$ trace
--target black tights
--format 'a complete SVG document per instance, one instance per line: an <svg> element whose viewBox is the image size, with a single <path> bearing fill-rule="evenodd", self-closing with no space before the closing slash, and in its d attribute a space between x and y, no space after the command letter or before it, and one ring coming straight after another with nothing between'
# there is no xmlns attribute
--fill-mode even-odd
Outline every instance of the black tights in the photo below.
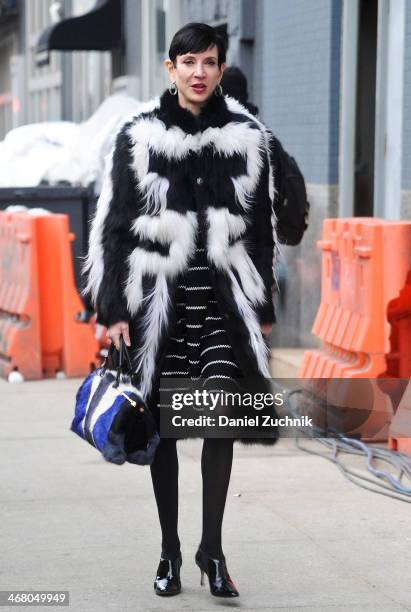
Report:
<svg viewBox="0 0 411 612"><path fill-rule="evenodd" d="M209 556L221 558L223 554L221 539L221 533L224 510L231 472L233 453L233 439L204 438L201 460L201 466L203 486L203 515L201 547ZM177 529L178 517L178 457L175 439L162 439L157 449L155 459L151 467L151 473L162 533L162 557L171 559L180 553L180 542Z"/></svg>

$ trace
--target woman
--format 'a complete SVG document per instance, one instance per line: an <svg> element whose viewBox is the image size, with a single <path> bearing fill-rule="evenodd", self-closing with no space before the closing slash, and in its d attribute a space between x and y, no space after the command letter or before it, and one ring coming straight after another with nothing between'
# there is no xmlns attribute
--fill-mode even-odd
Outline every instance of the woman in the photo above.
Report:
<svg viewBox="0 0 411 612"><path fill-rule="evenodd" d="M123 127L117 138L92 227L87 266L88 286L97 314L97 320L108 327L108 335L118 348L120 334L130 349L140 388L157 419L162 408L159 399L160 379L180 376L213 382L248 377L263 381L269 375L264 335L270 332L274 316L271 289L273 281L274 230L272 220L273 190L264 129L240 104L223 96L220 85L225 59L224 43L213 28L204 24L188 24L174 35L165 64L172 84L161 97L145 105L141 112ZM233 439L205 438L201 458L203 485L203 529L201 542L195 558L202 574L207 573L212 594L221 597L238 596L238 592L228 573L221 543L221 528L233 457ZM154 586L157 595L175 595L181 591L180 570L182 562L177 526L178 510L178 459L175 439L162 438L151 471L162 533L162 551ZM272 443L277 439L274 434L261 442Z"/></svg>

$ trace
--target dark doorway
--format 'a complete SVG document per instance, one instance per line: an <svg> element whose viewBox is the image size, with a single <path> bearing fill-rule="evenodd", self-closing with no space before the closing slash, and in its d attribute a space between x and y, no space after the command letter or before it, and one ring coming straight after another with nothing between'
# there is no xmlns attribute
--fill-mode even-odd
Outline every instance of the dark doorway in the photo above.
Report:
<svg viewBox="0 0 411 612"><path fill-rule="evenodd" d="M378 0L360 0L359 13L359 27L357 77L356 130L355 169L354 194L354 216L373 216L374 174L375 124L376 65L377 61Z"/></svg>

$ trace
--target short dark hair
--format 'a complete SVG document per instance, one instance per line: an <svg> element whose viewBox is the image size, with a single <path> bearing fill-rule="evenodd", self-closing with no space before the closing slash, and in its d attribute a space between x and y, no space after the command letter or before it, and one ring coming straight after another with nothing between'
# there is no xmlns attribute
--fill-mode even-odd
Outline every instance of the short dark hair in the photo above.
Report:
<svg viewBox="0 0 411 612"><path fill-rule="evenodd" d="M219 66L226 61L226 46L225 42L218 32L212 27L204 23L189 23L176 32L171 42L169 50L169 58L175 65L177 56L189 53L199 53L204 51L215 45L218 51L218 64Z"/></svg>

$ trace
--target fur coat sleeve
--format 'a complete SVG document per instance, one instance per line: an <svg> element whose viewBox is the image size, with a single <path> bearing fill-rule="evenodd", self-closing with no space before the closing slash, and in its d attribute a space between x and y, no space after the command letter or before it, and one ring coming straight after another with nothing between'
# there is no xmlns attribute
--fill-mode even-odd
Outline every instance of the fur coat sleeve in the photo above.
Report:
<svg viewBox="0 0 411 612"><path fill-rule="evenodd" d="M255 251L251 253L253 262L263 281L264 287L265 298L263 303L258 305L256 311L260 324L271 324L275 322L275 315L273 303L273 293L275 281L274 268L276 256L275 227L275 218L273 204L275 195L274 180L267 150L263 157L263 164L261 169L260 176L255 193L254 222L250 225L252 236L252 244L256 245Z"/></svg>
<svg viewBox="0 0 411 612"><path fill-rule="evenodd" d="M130 321L124 290L128 275L127 259L133 248L133 239L129 230L135 216L135 176L130 166L123 162L130 157L130 143L127 133L129 124L125 124L117 136L114 149L106 159L105 176L90 234L89 252L84 269L88 282L84 292L89 295L97 315L97 322L107 327L120 321Z"/></svg>

